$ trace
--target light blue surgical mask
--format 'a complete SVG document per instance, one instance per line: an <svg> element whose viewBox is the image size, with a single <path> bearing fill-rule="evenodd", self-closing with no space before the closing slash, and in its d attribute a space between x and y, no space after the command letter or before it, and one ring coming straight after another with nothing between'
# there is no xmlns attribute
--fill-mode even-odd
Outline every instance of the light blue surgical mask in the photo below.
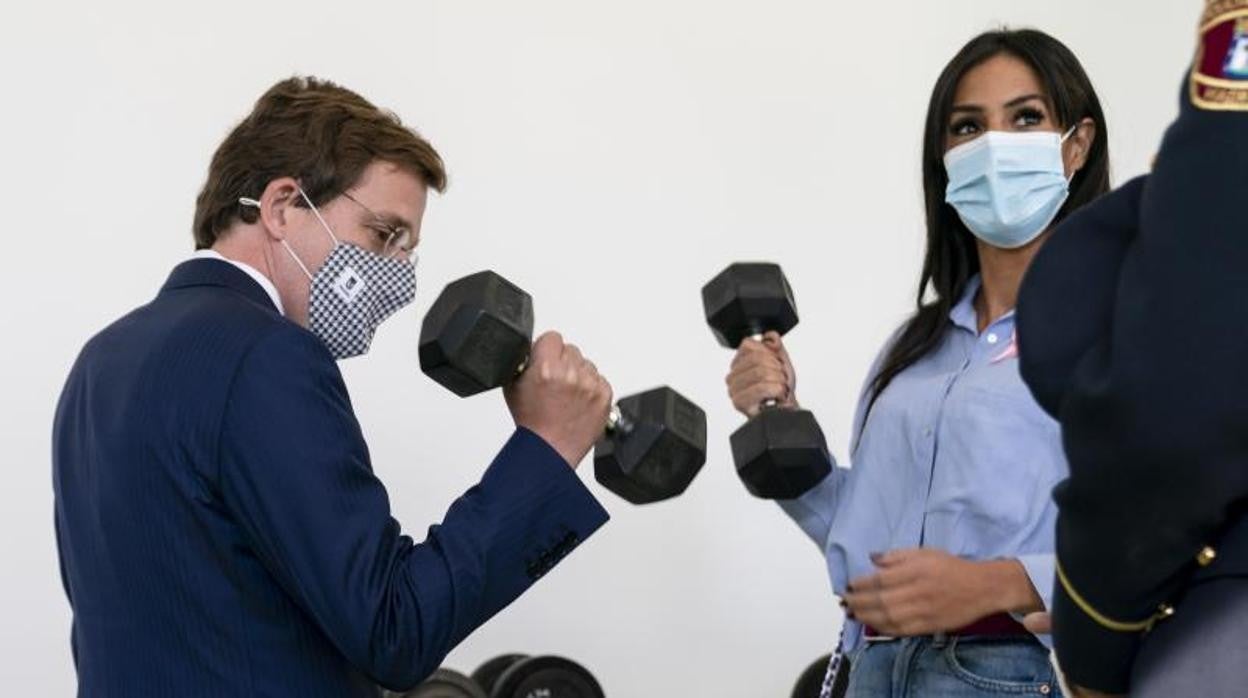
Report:
<svg viewBox="0 0 1248 698"><path fill-rule="evenodd" d="M949 150L943 157L949 180L945 198L972 233L989 245L1005 249L1016 249L1033 241L1051 225L1069 196L1069 181L1065 175L1061 146L1078 127L1072 127L1065 135L1049 132L988 132L974 140Z"/></svg>

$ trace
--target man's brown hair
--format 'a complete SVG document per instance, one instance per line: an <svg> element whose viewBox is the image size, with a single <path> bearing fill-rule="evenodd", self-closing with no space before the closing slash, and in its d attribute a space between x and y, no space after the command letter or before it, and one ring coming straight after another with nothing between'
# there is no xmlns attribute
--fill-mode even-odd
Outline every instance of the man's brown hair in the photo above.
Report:
<svg viewBox="0 0 1248 698"><path fill-rule="evenodd" d="M275 84L259 98L252 112L226 137L213 156L206 181L195 203L194 234L197 249L210 248L237 218L252 224L258 219L258 210L240 206L239 197L259 198L270 181L285 176L295 177L316 206L337 197L355 185L368 165L378 160L392 163L421 179L426 186L442 192L447 178L443 162L432 146L391 112L381 110L356 93L331 82L311 77L294 77Z"/></svg>

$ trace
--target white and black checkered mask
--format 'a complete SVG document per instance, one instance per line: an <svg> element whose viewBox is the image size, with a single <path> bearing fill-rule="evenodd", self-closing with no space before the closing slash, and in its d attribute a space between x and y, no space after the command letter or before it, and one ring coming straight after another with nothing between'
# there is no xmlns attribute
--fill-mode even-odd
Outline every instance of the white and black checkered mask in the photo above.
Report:
<svg viewBox="0 0 1248 698"><path fill-rule="evenodd" d="M309 308L309 329L322 340L336 359L345 359L367 353L377 327L386 319L413 300L416 292L415 264L406 258L389 258L340 241L304 192L299 191L334 243L331 253L317 272L312 274L283 239L283 244L311 281Z"/></svg>

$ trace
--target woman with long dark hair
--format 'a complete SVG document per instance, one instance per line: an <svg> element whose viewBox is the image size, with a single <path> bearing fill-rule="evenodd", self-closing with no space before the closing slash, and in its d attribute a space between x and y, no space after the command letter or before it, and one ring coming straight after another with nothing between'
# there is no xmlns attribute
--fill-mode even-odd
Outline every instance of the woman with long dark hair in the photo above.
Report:
<svg viewBox="0 0 1248 698"><path fill-rule="evenodd" d="M980 696L1008 694L1060 695L1046 646L1017 621L1025 614L1046 609L1054 578L1055 507L1049 491L1068 474L1057 424L1040 409L1019 376L1013 312L1020 282L1033 257L1058 221L1109 190L1106 122L1099 101L1080 62L1062 43L1038 30L994 31L972 39L949 63L935 85L926 120L922 159L928 241L913 314L890 339L867 376L856 419L851 468L838 467L810 492L780 505L824 551L832 581L847 614L842 646L849 659L849 696ZM779 336L772 332L761 341L742 342L727 380L734 406L751 417L766 399L796 408L795 373Z"/></svg>

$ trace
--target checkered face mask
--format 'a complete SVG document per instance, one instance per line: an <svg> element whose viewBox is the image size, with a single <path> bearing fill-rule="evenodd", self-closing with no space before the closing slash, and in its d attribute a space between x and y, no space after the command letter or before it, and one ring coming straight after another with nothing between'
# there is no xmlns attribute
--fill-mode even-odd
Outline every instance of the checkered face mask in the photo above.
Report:
<svg viewBox="0 0 1248 698"><path fill-rule="evenodd" d="M317 272L312 274L283 239L282 244L311 281L309 313L309 329L322 340L336 359L345 359L367 353L377 327L385 320L414 299L416 288L415 264L406 258L389 258L339 240L304 192L299 191L334 244L331 254Z"/></svg>

